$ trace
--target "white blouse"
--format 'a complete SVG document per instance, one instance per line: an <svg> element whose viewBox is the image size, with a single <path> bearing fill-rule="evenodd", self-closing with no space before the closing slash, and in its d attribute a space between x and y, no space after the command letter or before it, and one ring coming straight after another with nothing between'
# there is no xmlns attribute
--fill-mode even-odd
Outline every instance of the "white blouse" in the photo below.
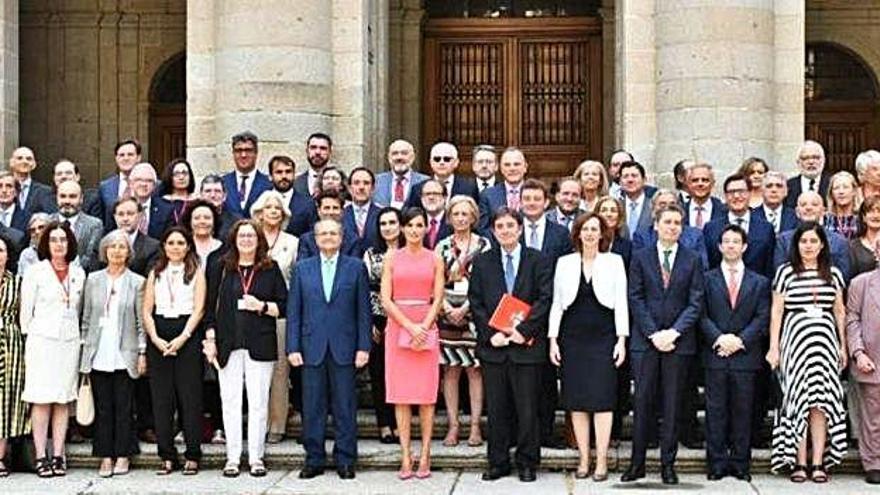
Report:
<svg viewBox="0 0 880 495"><path fill-rule="evenodd" d="M299 241L297 237L286 232L281 231L275 243L271 246L270 255L274 261L278 264L286 283L289 283L289 279L291 268L296 261Z"/></svg>
<svg viewBox="0 0 880 495"><path fill-rule="evenodd" d="M103 322L97 348L92 364L92 369L105 372L113 372L117 370L128 370L120 348L120 332L119 305L120 300L119 293L115 288L118 279L108 284L107 291L104 296L104 311L102 321Z"/></svg>
<svg viewBox="0 0 880 495"><path fill-rule="evenodd" d="M186 315L192 315L194 308L195 276L188 283L184 283L184 265L176 266L168 265L155 279L155 285L154 289L156 313L167 318L175 318Z"/></svg>

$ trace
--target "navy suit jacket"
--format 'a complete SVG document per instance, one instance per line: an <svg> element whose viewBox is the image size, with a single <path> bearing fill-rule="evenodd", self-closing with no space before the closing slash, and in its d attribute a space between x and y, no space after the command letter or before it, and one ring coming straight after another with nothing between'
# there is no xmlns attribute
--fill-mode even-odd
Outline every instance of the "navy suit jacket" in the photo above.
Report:
<svg viewBox="0 0 880 495"><path fill-rule="evenodd" d="M366 248L362 247L357 235L353 232L343 227L343 238L340 250L342 255L354 257L361 260L364 252ZM297 260L304 260L304 259L318 256L319 252L314 236L314 232L310 231L300 236L298 247Z"/></svg>
<svg viewBox="0 0 880 495"><path fill-rule="evenodd" d="M501 181L483 191L479 197L479 212L480 216L479 223L479 229L484 232L490 231L490 220L494 212L499 208L507 205L507 195L505 182Z"/></svg>
<svg viewBox="0 0 880 495"><path fill-rule="evenodd" d="M723 218L727 215L728 210L725 204L719 199L713 196L709 198L712 204L712 210L710 218L704 218L704 228L707 223L713 221ZM690 206L692 201L687 201L683 206L685 213L685 220L688 225L692 227L696 227L695 225L691 225L689 221L690 219Z"/></svg>
<svg viewBox="0 0 880 495"><path fill-rule="evenodd" d="M791 208L783 205L781 213L780 233L789 230L797 228L800 222L796 215L795 211ZM759 218L767 222L767 220L763 206L759 206L751 209L753 217L757 216Z"/></svg>
<svg viewBox="0 0 880 495"><path fill-rule="evenodd" d="M291 213L291 217L287 224L286 231L298 237L312 230L313 225L318 219L316 206L312 197L307 194L303 194L295 189L288 206Z"/></svg>
<svg viewBox="0 0 880 495"><path fill-rule="evenodd" d="M660 262L656 244L634 252L629 272L629 304L632 317L630 348L632 352L643 352L655 349L649 338L657 331L670 328L677 330L680 334L673 353L679 355L692 355L696 353L696 325L702 312L704 295L703 278L703 270L697 255L679 243L672 269L668 287L664 289Z"/></svg>
<svg viewBox="0 0 880 495"><path fill-rule="evenodd" d="M248 192L248 195L243 210L241 204L241 199L239 195L235 172L230 172L224 175L222 178L226 192L226 197L225 208L237 216L244 218L250 218L250 208L259 196L264 192L272 189L273 187L271 182L267 175L255 169L255 176Z"/></svg>
<svg viewBox="0 0 880 495"><path fill-rule="evenodd" d="M30 239L26 232L15 228L10 228L0 223L0 235L11 243L9 247L8 260L6 265L9 270L15 273L18 267L18 259L21 252L28 247Z"/></svg>
<svg viewBox="0 0 880 495"><path fill-rule="evenodd" d="M743 255L743 260L746 267L768 278L773 277L773 255L776 241L776 237L772 225L754 215L750 215L749 229L747 236L747 248ZM723 259L719 249L722 231L729 223L729 218L725 216L704 225L703 232L706 250L708 256L709 268L717 268Z"/></svg>
<svg viewBox="0 0 880 495"><path fill-rule="evenodd" d="M700 326L704 339L703 360L706 367L712 369L724 369L746 371L757 371L763 367L763 342L767 339L769 323L770 303L770 283L769 279L747 268L743 274L738 293L735 307L731 307L727 286L720 268L716 268L704 274L705 306L700 322ZM742 339L745 349L725 358L719 357L712 346L719 336L730 333L736 335Z"/></svg>
<svg viewBox="0 0 880 495"><path fill-rule="evenodd" d="M394 171L386 171L376 175L376 185L373 196L373 201L380 206L389 206L393 197ZM417 185L423 182L429 178L428 176L412 170L410 174L410 180L404 187L405 191L404 193L405 205L407 200L411 195L412 189Z"/></svg>
<svg viewBox="0 0 880 495"><path fill-rule="evenodd" d="M57 207L55 204L55 195L53 189L47 185L31 179L29 191L24 205L20 205L25 212L28 220L32 214L36 212L53 213L57 212Z"/></svg>
<svg viewBox="0 0 880 495"><path fill-rule="evenodd" d="M637 226L637 231L640 230L649 228L653 226L652 210L651 199L658 189L650 185L646 185L643 190L645 198L642 207ZM621 190L621 199L624 203L624 208L626 208L626 196ZM630 236L633 237L635 233L629 232Z"/></svg>
<svg viewBox="0 0 880 495"><path fill-rule="evenodd" d="M154 239L161 239L165 231L173 222L172 218L174 205L157 194L151 198L150 205L149 221L147 231L147 235ZM113 216L111 207L109 219L104 222L104 234L108 233L117 228L117 225Z"/></svg>
<svg viewBox="0 0 880 495"><path fill-rule="evenodd" d="M801 181L801 173L788 179L787 184L788 193L784 201L784 205L794 209L797 205L798 198L802 192ZM830 175L824 172L820 175L818 192L824 201L827 195L830 179Z"/></svg>
<svg viewBox="0 0 880 495"><path fill-rule="evenodd" d="M98 201L90 206L90 209L85 210L89 215L94 216L104 221L104 225L115 224L113 219L112 208L119 198L119 189L120 181L118 172L100 182L98 188Z"/></svg>
<svg viewBox="0 0 880 495"><path fill-rule="evenodd" d="M555 267L556 262L558 258L572 252L573 248L568 230L564 227L558 224L546 220L544 236L542 242L541 248L540 252L551 260L551 267ZM528 228L524 227L524 232L521 238L521 243L525 248L526 244L525 240L528 233ZM497 246L497 242L492 235L493 247Z"/></svg>
<svg viewBox="0 0 880 495"><path fill-rule="evenodd" d="M287 337L286 350L287 354L298 352L302 354L305 366L317 366L322 365L328 352L335 363L340 366L353 365L356 351L369 351L371 347L371 311L367 270L361 259L339 254L329 302L325 299L322 280L321 258L317 256L300 260L293 268L287 304Z"/></svg>
<svg viewBox="0 0 880 495"><path fill-rule="evenodd" d="M30 219L31 215L16 202L13 214L10 223L10 227L14 229L18 230L22 232L27 232L27 225Z"/></svg>
<svg viewBox="0 0 880 495"><path fill-rule="evenodd" d="M684 225L679 240L679 244L698 254L704 271L709 269L709 265L703 231L695 227ZM648 247L655 247L658 240L658 236L656 231L652 225L647 229L643 229L636 232L632 239L632 252Z"/></svg>
<svg viewBox="0 0 880 495"><path fill-rule="evenodd" d="M358 237L358 241L361 246L361 252L365 251L368 247L376 245L378 238L378 230L377 226L380 207L374 203L370 203L364 227L364 236L358 235L358 231L354 213L354 205L349 205L344 208L342 218L343 230L347 232L351 232Z"/></svg>
<svg viewBox="0 0 880 495"><path fill-rule="evenodd" d="M450 198L456 195L465 195L471 197L475 202L479 203L479 196L478 187L474 179L456 174L454 177ZM413 186L409 197L406 204L408 206L422 206L421 199L421 191L425 181L423 181L418 184Z"/></svg>
<svg viewBox="0 0 880 495"><path fill-rule="evenodd" d="M305 196L311 196L308 185L308 176L309 172L308 171L298 175L295 179L293 185L294 190L298 193L302 194Z"/></svg>
<svg viewBox="0 0 880 495"><path fill-rule="evenodd" d="M632 241L616 235L611 246L610 252L620 255L623 259L625 267L628 271L630 265L633 247Z"/></svg>
<svg viewBox="0 0 880 495"><path fill-rule="evenodd" d="M832 265L838 268L843 276L845 282L848 282L850 277L850 264L849 245L845 238L836 233L824 228L830 247L830 252ZM789 260L789 252L791 243L795 229L780 233L777 237L773 258L773 274L784 263Z"/></svg>

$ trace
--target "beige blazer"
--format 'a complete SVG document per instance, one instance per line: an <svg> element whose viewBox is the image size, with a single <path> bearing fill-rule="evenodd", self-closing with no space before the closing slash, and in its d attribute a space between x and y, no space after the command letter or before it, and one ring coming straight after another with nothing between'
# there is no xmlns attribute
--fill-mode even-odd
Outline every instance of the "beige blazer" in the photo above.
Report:
<svg viewBox="0 0 880 495"><path fill-rule="evenodd" d="M851 281L848 291L846 309L846 328L848 352L853 358L852 363L849 367L853 377L857 382L880 384L880 370L875 369L873 373L868 374L860 372L855 365L854 359L857 353L864 352L876 365L880 366L880 269L876 269L869 272L861 274Z"/></svg>
<svg viewBox="0 0 880 495"><path fill-rule="evenodd" d="M145 278L127 269L116 282L115 289L120 294L120 299L118 320L121 326L118 344L128 372L133 379L138 378L137 367L138 353L146 350L147 343L141 315L144 295ZM97 352L102 330L100 321L104 313L109 280L106 269L90 273L86 284L82 319L83 337L83 349L81 354L80 373L89 373L92 369L92 363Z"/></svg>
<svg viewBox="0 0 880 495"><path fill-rule="evenodd" d="M600 304L614 311L615 331L618 336L629 336L629 327L627 277L622 258L614 252L598 253L593 263L592 272L593 288L597 299ZM576 298L583 270L581 254L576 252L559 258L556 265L553 290L553 297L549 317L548 337L558 337L561 322L564 312Z"/></svg>

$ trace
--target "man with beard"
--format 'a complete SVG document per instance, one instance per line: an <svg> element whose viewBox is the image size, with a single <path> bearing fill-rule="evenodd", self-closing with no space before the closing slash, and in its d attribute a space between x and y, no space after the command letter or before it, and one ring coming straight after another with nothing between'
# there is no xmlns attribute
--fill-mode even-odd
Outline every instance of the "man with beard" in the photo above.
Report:
<svg viewBox="0 0 880 495"><path fill-rule="evenodd" d="M311 231L312 227L317 220L317 211L314 202L311 197L296 190L293 186L296 166L293 159L284 155L276 155L271 158L268 164L269 175L275 190L281 194L287 203L291 214L286 231L298 237L307 232Z"/></svg>
<svg viewBox="0 0 880 495"><path fill-rule="evenodd" d="M98 256L98 248L103 232L102 221L81 211L83 200L81 186L76 181L64 181L57 187L56 200L59 212L53 215L53 221L67 222L74 233L77 243L77 260L84 271L88 273L97 269L99 265Z"/></svg>
<svg viewBox="0 0 880 495"><path fill-rule="evenodd" d="M558 189L555 195L556 206L548 211L546 215L548 220L567 228L570 232L575 219L585 211L580 209L581 191L581 187L579 181L571 176L561 178L557 184Z"/></svg>
<svg viewBox="0 0 880 495"><path fill-rule="evenodd" d="M623 194L620 183L620 178L622 165L627 162L632 162L636 161L631 153L625 150L620 149L612 152L612 154L608 162L607 171L609 182L609 195L623 199Z"/></svg>
<svg viewBox="0 0 880 495"><path fill-rule="evenodd" d="M317 189L320 184L320 175L329 162L332 152L332 140L328 134L318 132L310 135L307 140L306 145L306 153L310 168L308 171L301 174L297 177L294 183L294 189L301 194L314 197Z"/></svg>
<svg viewBox="0 0 880 495"><path fill-rule="evenodd" d="M227 209L238 217L250 218L250 207L263 192L272 189L272 184L265 174L256 169L256 165L258 150L258 137L249 131L245 131L232 137L232 151L234 160L235 170L223 176L224 187L227 193L225 203Z"/></svg>
<svg viewBox="0 0 880 495"><path fill-rule="evenodd" d="M498 160L493 146L485 144L475 146L472 153L472 169L477 183L478 191L481 195L487 189L495 185L497 179L496 175L498 171Z"/></svg>
<svg viewBox="0 0 880 495"><path fill-rule="evenodd" d="M412 166L415 160L415 152L412 144L399 138L389 145L387 157L391 170L376 175L376 186L374 194L374 202L381 206L391 206L400 210L407 201L413 188L426 180L428 176L413 170Z"/></svg>

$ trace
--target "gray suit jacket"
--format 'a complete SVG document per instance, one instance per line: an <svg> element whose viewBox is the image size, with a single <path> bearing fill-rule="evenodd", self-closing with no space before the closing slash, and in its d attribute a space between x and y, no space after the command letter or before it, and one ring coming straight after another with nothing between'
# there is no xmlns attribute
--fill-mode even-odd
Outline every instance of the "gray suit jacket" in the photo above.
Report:
<svg viewBox="0 0 880 495"><path fill-rule="evenodd" d="M87 274L99 268L98 251L100 241L103 235L103 225L100 219L89 215L81 211L77 220L73 227L74 232L77 242L77 249L79 264ZM57 213L52 216L52 220L62 222L67 220Z"/></svg>
<svg viewBox="0 0 880 495"><path fill-rule="evenodd" d="M853 358L849 367L852 375L857 382L880 384L880 370L875 369L874 373L861 373L855 365L855 355L860 352L865 352L870 359L876 364L880 363L880 270L875 269L855 277L851 282L847 292L846 331L848 351Z"/></svg>
<svg viewBox="0 0 880 495"><path fill-rule="evenodd" d="M118 321L120 322L119 348L123 355L128 373L133 379L138 377L137 368L138 351L145 351L147 343L141 315L144 295L145 278L127 269L116 282L114 288L120 298ZM82 328L83 349L81 356L80 373L89 373L92 369L92 363L97 352L102 330L100 321L104 315L109 279L106 269L89 274L85 287L83 311L81 322Z"/></svg>
<svg viewBox="0 0 880 495"><path fill-rule="evenodd" d="M394 173L391 171L386 171L376 175L376 185L373 196L373 201L377 204L384 207L390 205L393 195L393 181ZM414 170L411 173L411 181L405 186L404 203L409 198L412 188L423 182L429 178L429 177Z"/></svg>

